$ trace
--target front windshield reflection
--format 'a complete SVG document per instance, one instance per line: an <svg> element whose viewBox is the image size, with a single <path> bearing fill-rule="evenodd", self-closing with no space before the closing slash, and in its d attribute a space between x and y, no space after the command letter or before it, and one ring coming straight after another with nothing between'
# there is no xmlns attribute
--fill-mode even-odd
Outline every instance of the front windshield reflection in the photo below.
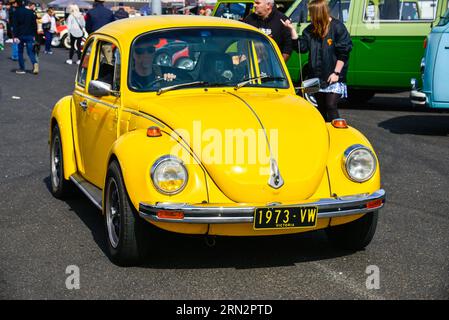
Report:
<svg viewBox="0 0 449 320"><path fill-rule="evenodd" d="M131 49L128 85L133 91L157 91L162 88L179 84L195 82L194 86L235 86L242 81L263 75L270 77L269 81L253 80L246 86L280 88L288 88L288 83L286 75L271 43L263 36L255 32L242 30L218 29L197 29L175 30L146 34L136 38ZM190 86L179 86L185 88Z"/></svg>

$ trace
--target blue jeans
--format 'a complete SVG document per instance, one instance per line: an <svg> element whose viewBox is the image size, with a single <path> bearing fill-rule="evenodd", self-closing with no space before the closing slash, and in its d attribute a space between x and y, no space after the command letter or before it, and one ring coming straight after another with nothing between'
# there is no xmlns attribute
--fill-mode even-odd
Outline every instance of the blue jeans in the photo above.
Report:
<svg viewBox="0 0 449 320"><path fill-rule="evenodd" d="M46 31L44 32L45 36L45 51L47 52L51 52L52 50L51 41L52 43L53 33L49 32L50 31Z"/></svg>
<svg viewBox="0 0 449 320"><path fill-rule="evenodd" d="M24 48L26 45L27 54L30 59L33 66L36 62L37 63L36 59L35 54L33 51L34 36L23 36L19 38L20 42L18 45L19 46L18 51L19 55L18 53L19 66L21 70L25 70L24 56L23 58Z"/></svg>
<svg viewBox="0 0 449 320"><path fill-rule="evenodd" d="M12 48L11 59L16 60L18 60L18 44L16 43L12 43L11 50Z"/></svg>

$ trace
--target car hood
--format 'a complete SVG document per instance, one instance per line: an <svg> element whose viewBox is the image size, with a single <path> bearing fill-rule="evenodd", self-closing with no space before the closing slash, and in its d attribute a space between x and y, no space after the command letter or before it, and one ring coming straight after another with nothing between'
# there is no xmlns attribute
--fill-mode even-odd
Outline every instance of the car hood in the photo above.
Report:
<svg viewBox="0 0 449 320"><path fill-rule="evenodd" d="M317 189L325 172L329 147L329 140L327 128L321 116L316 109L299 97L277 93L255 94L236 92L205 92L198 94L167 94L140 101L139 110L160 120L174 130L189 145L220 190L231 200L243 203L284 202L308 199ZM270 186L268 182L271 175L276 173L277 168L283 180L283 186Z"/></svg>

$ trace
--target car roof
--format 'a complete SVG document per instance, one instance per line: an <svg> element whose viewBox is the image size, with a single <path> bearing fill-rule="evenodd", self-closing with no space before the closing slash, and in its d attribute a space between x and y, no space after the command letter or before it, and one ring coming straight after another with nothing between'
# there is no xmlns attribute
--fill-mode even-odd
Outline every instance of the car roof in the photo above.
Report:
<svg viewBox="0 0 449 320"><path fill-rule="evenodd" d="M201 27L228 27L253 30L259 31L257 29L245 23L229 19L203 16L183 15L163 15L159 16L148 16L123 19L107 24L95 32L95 34L105 34L113 37L120 41L130 42L137 36L143 33L155 30L163 29L176 28Z"/></svg>

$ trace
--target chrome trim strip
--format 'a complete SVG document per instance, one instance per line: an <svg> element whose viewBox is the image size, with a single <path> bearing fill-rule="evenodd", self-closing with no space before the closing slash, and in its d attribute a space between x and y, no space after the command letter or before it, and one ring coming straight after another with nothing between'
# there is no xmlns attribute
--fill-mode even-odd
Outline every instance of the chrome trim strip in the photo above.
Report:
<svg viewBox="0 0 449 320"><path fill-rule="evenodd" d="M76 94L82 97L90 100L97 103L104 105L113 109L118 109L118 107L114 105L100 100L92 97L83 93L81 93L77 91L75 91L74 94Z"/></svg>
<svg viewBox="0 0 449 320"><path fill-rule="evenodd" d="M186 203L165 203L149 204L141 202L139 206L139 213L142 218L157 222L186 223L206 223L210 224L229 223L252 223L254 211L258 206L225 207L221 206L210 207L206 206L185 204ZM347 216L350 215L363 214L380 209L384 206L386 192L382 189L379 190L369 195L365 194L335 198L320 199L319 201L308 203L301 203L283 206L281 208L304 206L318 206L318 218L327 218ZM162 219L157 217L158 210L175 211L180 211L184 212L184 219ZM364 206L369 202L378 199L382 200L382 205L373 209L369 209Z"/></svg>
<svg viewBox="0 0 449 320"><path fill-rule="evenodd" d="M85 180L81 178L79 182L73 175L71 177L70 175L70 180L81 190L96 207L100 210L102 210L102 206L101 202L99 203L94 197L82 184L83 181L86 182Z"/></svg>
<svg viewBox="0 0 449 320"><path fill-rule="evenodd" d="M125 107L122 111L130 113L136 116L139 116L151 121L155 122L156 124L162 128L165 128L165 125L161 122L155 118L146 114L132 109L126 108Z"/></svg>
<svg viewBox="0 0 449 320"><path fill-rule="evenodd" d="M265 128L263 123L255 110L251 106L248 102L238 95L230 92L226 92L235 97L244 103L250 110L253 114L259 123L264 133L269 153L270 153L270 175L267 184L271 187L275 189L279 189L284 185L284 181L281 175L279 167L275 158L274 157L266 128Z"/></svg>

